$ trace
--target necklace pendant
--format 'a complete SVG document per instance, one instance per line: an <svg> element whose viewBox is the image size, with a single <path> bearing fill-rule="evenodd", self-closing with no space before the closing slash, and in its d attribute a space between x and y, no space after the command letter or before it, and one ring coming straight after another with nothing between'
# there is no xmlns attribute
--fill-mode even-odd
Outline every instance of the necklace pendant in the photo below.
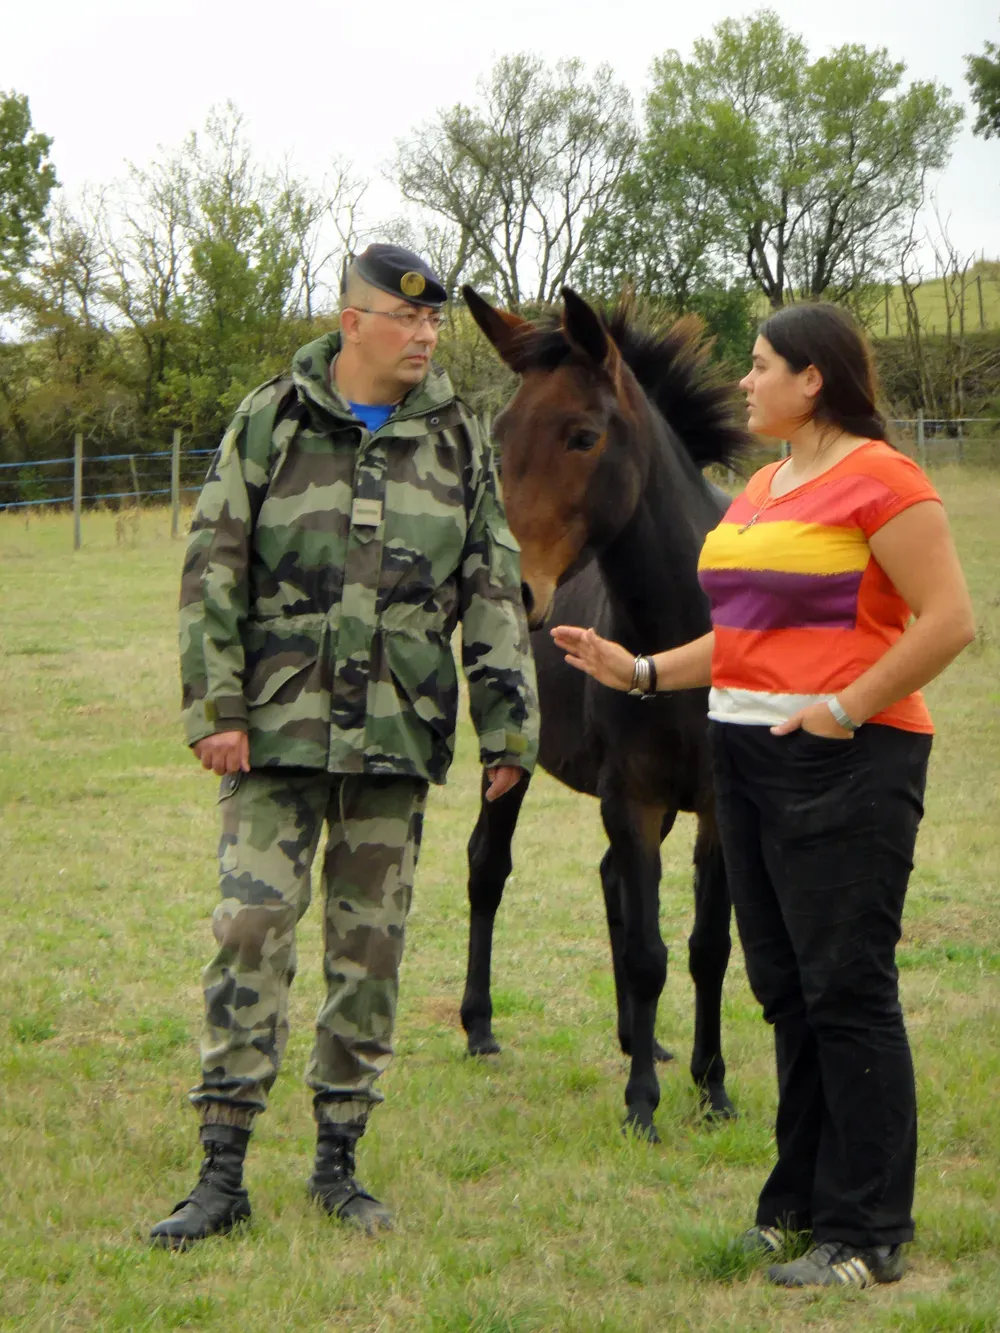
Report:
<svg viewBox="0 0 1000 1333"><path fill-rule="evenodd" d="M759 517L762 511L758 510L746 523L738 528L738 535L741 535L754 525Z"/></svg>

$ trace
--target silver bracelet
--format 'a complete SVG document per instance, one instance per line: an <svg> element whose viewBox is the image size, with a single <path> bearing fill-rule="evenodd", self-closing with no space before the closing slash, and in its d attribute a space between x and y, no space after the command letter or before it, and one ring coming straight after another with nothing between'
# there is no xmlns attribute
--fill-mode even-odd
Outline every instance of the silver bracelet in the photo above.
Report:
<svg viewBox="0 0 1000 1333"><path fill-rule="evenodd" d="M632 680L628 692L630 696L645 699L653 699L657 697L658 683L655 661L651 656L640 655L634 659Z"/></svg>
<svg viewBox="0 0 1000 1333"><path fill-rule="evenodd" d="M639 697L647 695L650 691L652 671L650 659L645 656L636 656L634 660L632 680L628 692L630 696Z"/></svg>
<svg viewBox="0 0 1000 1333"><path fill-rule="evenodd" d="M827 705L832 716L839 726L845 730L854 733L858 730L859 724L853 721L846 712L841 705L838 698L835 696L827 700Z"/></svg>

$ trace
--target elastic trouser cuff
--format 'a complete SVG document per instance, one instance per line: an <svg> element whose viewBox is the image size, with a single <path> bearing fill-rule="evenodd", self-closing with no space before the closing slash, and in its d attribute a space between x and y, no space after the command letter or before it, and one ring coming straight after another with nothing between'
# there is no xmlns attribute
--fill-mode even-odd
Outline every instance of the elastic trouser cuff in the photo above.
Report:
<svg viewBox="0 0 1000 1333"><path fill-rule="evenodd" d="M252 1130L255 1118L258 1113L257 1109L251 1109L226 1103L208 1102L197 1106L201 1127L218 1126L228 1126L244 1130L248 1132Z"/></svg>
<svg viewBox="0 0 1000 1333"><path fill-rule="evenodd" d="M234 1126L219 1124L201 1125L199 1136L202 1145L219 1144L232 1148L238 1149L241 1153L245 1153L251 1134L250 1130Z"/></svg>
<svg viewBox="0 0 1000 1333"><path fill-rule="evenodd" d="M314 1102L314 1114L318 1125L331 1124L341 1126L351 1125L360 1127L363 1131L374 1102L362 1099L346 1100L316 1098Z"/></svg>

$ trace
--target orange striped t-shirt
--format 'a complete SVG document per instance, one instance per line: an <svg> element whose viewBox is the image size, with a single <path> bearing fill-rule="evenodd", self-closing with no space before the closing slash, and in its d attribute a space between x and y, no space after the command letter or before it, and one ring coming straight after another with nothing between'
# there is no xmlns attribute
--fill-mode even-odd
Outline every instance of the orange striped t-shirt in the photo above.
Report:
<svg viewBox="0 0 1000 1333"><path fill-rule="evenodd" d="M917 464L882 441L868 441L818 477L777 498L770 497L770 483L781 461L759 470L706 539L699 562L699 580L711 603L714 645L709 716L720 721L771 725L813 702L829 699L861 675L900 638L910 619L910 609L871 554L869 539L883 524L910 505L940 498ZM868 720L910 731L932 733L933 725L922 695L916 691Z"/></svg>

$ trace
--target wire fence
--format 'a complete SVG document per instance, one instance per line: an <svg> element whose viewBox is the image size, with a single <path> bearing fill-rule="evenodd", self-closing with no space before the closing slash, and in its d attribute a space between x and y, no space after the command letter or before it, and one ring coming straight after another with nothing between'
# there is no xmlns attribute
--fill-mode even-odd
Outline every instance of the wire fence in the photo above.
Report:
<svg viewBox="0 0 1000 1333"><path fill-rule="evenodd" d="M181 432L175 430L171 449L138 447L129 452L86 455L81 435L76 437L74 452L68 456L0 463L0 512L72 508L77 522L77 539L81 512L98 508L123 509L170 501L174 511L174 532L181 500L199 493L215 448L180 448ZM924 465L953 462L995 466L1000 462L1000 420L985 418L926 418L920 413L915 417L892 420L900 446Z"/></svg>
<svg viewBox="0 0 1000 1333"><path fill-rule="evenodd" d="M82 464L82 492L79 498L82 507L125 507L173 497L172 474L174 451L161 449L118 454L83 455ZM70 506L74 505L75 457L0 463L0 511L52 506ZM209 461L216 451L212 449L179 450L178 492L193 494L200 490Z"/></svg>
<svg viewBox="0 0 1000 1333"><path fill-rule="evenodd" d="M948 464L968 465L974 467L997 468L1000 464L1000 418L927 418L918 413L915 417L890 419L893 443L902 451L927 468ZM777 441L766 443L759 439L750 454L750 466L761 465L776 455L787 456L789 449L787 442ZM736 484L736 473L730 470L727 477L731 484Z"/></svg>
<svg viewBox="0 0 1000 1333"><path fill-rule="evenodd" d="M902 448L915 456L922 465L951 461L961 463L970 462L995 466L998 460L997 448L1000 443L1000 420L992 418L973 418L961 417L941 419L925 418L921 411L914 418L895 418L891 424L896 428Z"/></svg>

